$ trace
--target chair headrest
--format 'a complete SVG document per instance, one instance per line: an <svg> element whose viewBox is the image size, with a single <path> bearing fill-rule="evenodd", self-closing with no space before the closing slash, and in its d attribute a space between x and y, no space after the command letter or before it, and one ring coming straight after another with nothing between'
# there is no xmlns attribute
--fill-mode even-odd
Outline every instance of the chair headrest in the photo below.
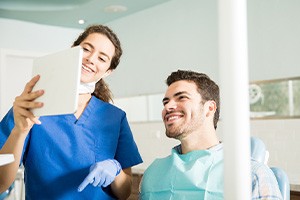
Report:
<svg viewBox="0 0 300 200"><path fill-rule="evenodd" d="M251 136L251 158L259 162L265 163L266 153L266 148L264 143L261 139L257 138L258 137Z"/></svg>

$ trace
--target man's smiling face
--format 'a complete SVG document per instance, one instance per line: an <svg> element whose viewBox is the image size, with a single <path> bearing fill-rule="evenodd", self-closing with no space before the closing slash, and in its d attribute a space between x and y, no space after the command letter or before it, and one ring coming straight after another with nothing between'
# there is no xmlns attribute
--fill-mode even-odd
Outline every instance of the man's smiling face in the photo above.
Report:
<svg viewBox="0 0 300 200"><path fill-rule="evenodd" d="M173 83L169 86L166 92L165 96L163 100L164 108L162 111L162 118L165 125L166 131L166 135L171 138L180 139L197 130L201 130L201 126L202 126L205 119L205 115L203 112L203 106L202 99L200 94L197 90L197 87L195 83L191 81L182 80Z"/></svg>

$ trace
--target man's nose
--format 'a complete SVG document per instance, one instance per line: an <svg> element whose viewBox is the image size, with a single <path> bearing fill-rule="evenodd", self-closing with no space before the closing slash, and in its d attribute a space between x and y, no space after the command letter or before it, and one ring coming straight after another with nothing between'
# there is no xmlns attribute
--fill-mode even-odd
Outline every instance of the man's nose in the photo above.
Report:
<svg viewBox="0 0 300 200"><path fill-rule="evenodd" d="M177 104L174 100L170 100L169 102L164 105L164 106L166 110L166 111L170 111L176 109L177 105Z"/></svg>

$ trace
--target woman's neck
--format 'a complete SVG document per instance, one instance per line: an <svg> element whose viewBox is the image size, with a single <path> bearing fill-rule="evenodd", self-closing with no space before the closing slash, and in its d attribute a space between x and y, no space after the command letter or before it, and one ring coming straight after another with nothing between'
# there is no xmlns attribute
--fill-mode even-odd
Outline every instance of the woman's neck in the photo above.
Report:
<svg viewBox="0 0 300 200"><path fill-rule="evenodd" d="M76 113L74 114L77 119L80 117L87 105L91 98L91 94L89 93L85 94L80 94L78 100L78 105Z"/></svg>

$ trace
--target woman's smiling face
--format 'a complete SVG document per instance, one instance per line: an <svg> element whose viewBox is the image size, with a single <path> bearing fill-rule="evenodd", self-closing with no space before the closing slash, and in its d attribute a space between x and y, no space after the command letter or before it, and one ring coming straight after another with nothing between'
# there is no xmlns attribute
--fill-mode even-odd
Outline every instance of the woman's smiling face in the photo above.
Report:
<svg viewBox="0 0 300 200"><path fill-rule="evenodd" d="M83 49L83 55L81 73L81 82L85 83L96 82L110 74L112 70L109 69L111 64L112 59L115 53L115 48L113 44L106 36L99 33L93 33L88 35L86 39L81 42L80 45Z"/></svg>

